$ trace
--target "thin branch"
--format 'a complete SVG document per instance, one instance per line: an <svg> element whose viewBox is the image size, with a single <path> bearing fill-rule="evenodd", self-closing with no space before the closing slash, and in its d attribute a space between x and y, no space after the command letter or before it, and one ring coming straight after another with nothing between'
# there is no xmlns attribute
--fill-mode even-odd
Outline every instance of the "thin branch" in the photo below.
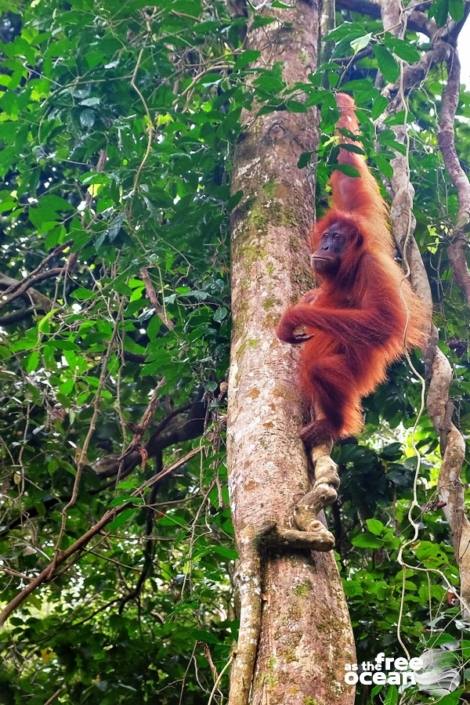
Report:
<svg viewBox="0 0 470 705"><path fill-rule="evenodd" d="M2 294L0 298L0 310L16 299L24 295L33 285L42 281L62 275L64 271L65 267L57 267L46 271L38 273L34 276L30 275L23 280L17 288L10 295Z"/></svg>
<svg viewBox="0 0 470 705"><path fill-rule="evenodd" d="M114 346L114 342L119 328L122 305L121 305L117 315L109 342L102 360L100 375L98 384L93 404L93 412L85 439L80 451L77 463L77 468L71 496L69 500L62 511L64 519L67 511L74 506L77 501L82 472L86 462L88 448L95 429L98 417L101 398L101 394L105 384L108 372L108 364L110 356Z"/></svg>
<svg viewBox="0 0 470 705"><path fill-rule="evenodd" d="M35 309L47 312L49 311L52 305L50 299L35 289L30 288L24 296L26 298L33 304ZM11 287L17 288L22 282L0 272L0 290L5 290Z"/></svg>
<svg viewBox="0 0 470 705"><path fill-rule="evenodd" d="M67 687L64 685L62 685L45 701L44 705L51 705L60 695L65 689Z"/></svg>
<svg viewBox="0 0 470 705"><path fill-rule="evenodd" d="M451 48L447 42L440 40L433 45L433 48L425 52L419 61L414 64L407 65L403 70L402 86L404 94L407 95L424 81L433 67L447 60ZM397 86L394 84L386 86L383 93L388 99L396 93ZM396 96L395 100L392 100L387 110L387 114L392 114L397 111L397 107L400 97Z"/></svg>
<svg viewBox="0 0 470 705"><path fill-rule="evenodd" d="M150 278L147 267L143 267L140 271L141 276L145 286L147 296L153 307L156 314L169 330L174 330L174 323L168 318L164 309L160 304L155 290Z"/></svg>
<svg viewBox="0 0 470 705"><path fill-rule="evenodd" d="M140 458L140 461L143 467L148 457L147 449L141 445L142 438L148 427L153 420L158 403L158 392L166 381L162 378L153 391L148 404L141 418L140 422L135 429L133 437L128 447L121 455L119 459L119 466L117 474L116 483L120 480L122 471L125 465L125 458L132 453L137 453Z"/></svg>
<svg viewBox="0 0 470 705"><path fill-rule="evenodd" d="M131 444L134 447L140 446L142 438L149 425L153 420L158 404L158 392L165 383L165 379L163 377L158 383L154 389L148 404L135 431Z"/></svg>
<svg viewBox="0 0 470 705"><path fill-rule="evenodd" d="M19 282L13 279L10 280L11 282L4 290L0 297L0 310L16 299L25 295L33 286L33 285L42 281L48 279L62 275L70 270L70 266L67 262L61 267L55 267L49 270L43 271L49 262L63 252L63 250L70 246L71 242L69 241L58 246L47 255L31 273ZM6 283L6 277L3 276L3 282ZM30 296L34 301L34 295ZM75 257L74 253L71 257Z"/></svg>
<svg viewBox="0 0 470 705"><path fill-rule="evenodd" d="M404 66L401 78L401 88L403 93L407 95L424 81L432 68L445 61L449 62L454 55L456 43L460 32L470 11L470 4L466 4L465 10L463 19L458 22L450 22L443 27L437 28L429 35L432 42L431 49L424 52L421 58L418 62ZM387 85L383 92L384 96L390 101L386 113L393 114L399 109L400 96L396 95L397 84Z"/></svg>
<svg viewBox="0 0 470 705"><path fill-rule="evenodd" d="M83 469L86 464L87 452L96 427L102 395L108 372L108 363L121 320L122 306L121 302L116 317L111 337L102 360L100 375L98 384L92 407L93 411L86 435L76 463L76 471L71 496L61 511L61 523L58 536L56 543L56 552L54 560L58 560L61 555L60 547L65 530L67 521L67 511L77 503L82 476ZM51 573L55 572L53 567Z"/></svg>
<svg viewBox="0 0 470 705"><path fill-rule="evenodd" d="M136 82L138 73L140 69L145 47L142 47L139 52L131 79L131 86L137 94L142 104L145 113L147 137L147 142L143 157L137 169L134 180L132 192L134 197L138 189L141 175L151 152L152 144L155 130L153 120L149 108L145 99ZM151 36L151 29L150 18L144 12L144 17L147 29L147 35Z"/></svg>
<svg viewBox="0 0 470 705"><path fill-rule="evenodd" d="M101 148L98 158L97 163L95 168L95 172L98 173L103 172L106 162L107 158L107 154L105 150ZM92 191L88 188L85 197L85 203L88 209L89 207L90 209L93 199Z"/></svg>

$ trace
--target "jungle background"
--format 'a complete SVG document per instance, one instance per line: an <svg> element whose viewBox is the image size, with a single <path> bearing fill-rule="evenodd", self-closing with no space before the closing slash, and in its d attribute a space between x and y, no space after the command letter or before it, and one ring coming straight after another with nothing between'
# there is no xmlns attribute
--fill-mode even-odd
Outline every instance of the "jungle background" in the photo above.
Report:
<svg viewBox="0 0 470 705"><path fill-rule="evenodd" d="M459 199L438 147L438 120L448 69L431 65L408 96L408 109L388 116L384 85L398 81L401 64L418 65L430 47L427 38L410 27L405 40L384 31L379 12L353 12L353 3L338 3L334 26L324 27L321 63L306 83L287 87L275 56L271 68L254 67L258 54L244 45L248 21L258 27L270 25L269 7L245 15L217 0L39 1L0 6L0 290L0 473L0 598L7 622L1 634L0 697L1 703L160 703L170 705L224 702L230 655L238 626L234 586L235 558L224 441L230 340L229 221L243 194L230 191L233 149L240 137L242 110L315 112L319 120L319 153L303 153L297 168L316 171L318 212L327 207L327 182L336 157L334 89L340 88L356 98L368 161L387 198L394 156L405 151L393 128L406 123L410 144L406 153L415 194L416 239L430 280L440 348L452 365L453 422L465 433L470 421L468 298L447 251L459 212ZM470 629L452 589L458 593L459 574L437 490L441 454L438 435L422 404L423 357L416 355L393 366L386 383L366 402L366 425L360 438L337 445L333 455L341 470L340 500L328 513L355 635L358 661L370 659L381 651L399 655L402 641L413 654L446 646L450 666L463 676L470 651ZM441 30L450 23L463 24L469 6L461 0L433 0L417 8ZM464 169L470 160L470 92L461 87L454 125L457 152ZM415 492L419 502L419 538L407 555L421 570L403 572L398 553L413 532L407 514ZM398 703L397 689L377 687L360 696L362 702ZM462 685L442 699L421 694L413 702L458 703L466 688ZM280 11L286 3L274 0L268 5Z"/></svg>

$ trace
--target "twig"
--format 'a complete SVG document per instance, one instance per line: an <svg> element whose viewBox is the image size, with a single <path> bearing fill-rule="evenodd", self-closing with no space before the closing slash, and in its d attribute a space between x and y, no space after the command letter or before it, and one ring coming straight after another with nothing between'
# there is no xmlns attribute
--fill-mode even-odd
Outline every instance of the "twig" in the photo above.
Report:
<svg viewBox="0 0 470 705"><path fill-rule="evenodd" d="M57 699L58 696L64 691L65 687L65 685L64 685L60 687L45 701L44 705L51 705L52 702Z"/></svg>
<svg viewBox="0 0 470 705"><path fill-rule="evenodd" d="M142 47L139 52L137 60L131 79L131 85L137 94L144 108L146 118L147 138L147 142L144 155L137 169L133 185L132 193L135 197L139 184L141 175L145 165L150 155L154 133L155 132L152 118L146 101L136 82L137 75L141 65L144 48Z"/></svg>
<svg viewBox="0 0 470 705"><path fill-rule="evenodd" d="M94 400L92 416L89 426L88 431L81 449L77 464L77 470L71 497L63 511L64 513L76 503L81 476L82 471L85 464L89 445L96 426L101 398L101 393L105 384L108 371L108 363L114 344L120 323L120 317L122 309L122 302L117 314L112 333L107 348L103 357L98 385Z"/></svg>
<svg viewBox="0 0 470 705"><path fill-rule="evenodd" d="M151 397L138 425L136 426L132 440L123 456L131 450L139 449L141 445L141 441L144 434L150 424L153 420L158 404L158 392L165 383L165 379L161 378L152 393Z"/></svg>
<svg viewBox="0 0 470 705"><path fill-rule="evenodd" d="M126 469L126 458L132 453L137 452L140 457L142 467L144 467L148 456L147 448L141 445L142 438L144 434L154 417L158 402L158 392L165 382L163 377L153 391L148 404L141 418L140 422L135 429L133 437L126 450L121 455L118 461L119 466L116 478L116 484L120 481L123 469Z"/></svg>
<svg viewBox="0 0 470 705"><path fill-rule="evenodd" d="M143 565L138 579L134 587L125 594L119 601L119 613L122 613L126 604L132 600L138 598L142 591L148 578L153 573L153 564L155 556L155 541L153 536L155 513L155 508L154 506L157 494L158 485L154 484L150 491L146 508L145 541L143 555Z"/></svg>
<svg viewBox="0 0 470 705"><path fill-rule="evenodd" d="M154 429L145 449L149 457L155 457L157 453L172 445L187 440L191 440L201 435L204 430L204 415L201 410L200 416L195 418L198 406L198 402L183 405L169 413ZM27 509L0 530L0 537L4 536L23 523L37 516L40 511L49 512L59 504L68 500L68 496L60 496L56 497L49 497L42 502L41 509L36 505ZM95 464L94 470L102 477L114 476L119 470L123 457L108 457L103 460L108 460L106 471L99 473ZM125 457L124 468L121 468L121 479L129 474L132 469L140 462L141 456L137 450ZM97 488L90 490L90 494L94 496L116 485L116 481L114 477L110 481ZM175 426L171 424L174 418L189 410L193 410L193 415Z"/></svg>
<svg viewBox="0 0 470 705"><path fill-rule="evenodd" d="M156 292L150 278L147 267L143 267L140 271L141 276L144 283L148 298L154 308L156 314L169 330L174 330L174 323L168 318L164 309L159 303Z"/></svg>

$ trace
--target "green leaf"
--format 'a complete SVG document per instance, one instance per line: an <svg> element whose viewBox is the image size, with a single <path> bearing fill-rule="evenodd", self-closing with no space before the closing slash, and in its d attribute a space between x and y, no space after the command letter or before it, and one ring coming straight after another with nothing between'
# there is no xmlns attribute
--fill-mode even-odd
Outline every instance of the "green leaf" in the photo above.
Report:
<svg viewBox="0 0 470 705"><path fill-rule="evenodd" d="M8 195L6 195L1 198L0 203L0 213L5 213L14 209L17 205L17 201L13 198Z"/></svg>
<svg viewBox="0 0 470 705"><path fill-rule="evenodd" d="M33 372L38 368L39 364L40 356L39 351L35 350L28 356L26 363L26 371L29 373Z"/></svg>
<svg viewBox="0 0 470 705"><path fill-rule="evenodd" d="M273 94L278 94L284 89L285 85L282 76L282 66L280 62L278 62L270 69L260 69L260 75L255 79L254 84L257 94L261 96L266 93Z"/></svg>
<svg viewBox="0 0 470 705"><path fill-rule="evenodd" d="M202 11L202 0L174 0L171 6L174 11L190 15L194 18L198 17ZM158 5L161 3L160 2L154 3Z"/></svg>
<svg viewBox="0 0 470 705"><path fill-rule="evenodd" d="M82 126L88 129L90 129L94 126L96 118L96 112L91 109L85 109L80 112L79 120Z"/></svg>
<svg viewBox="0 0 470 705"><path fill-rule="evenodd" d="M364 150L359 146L355 144L351 143L348 143L344 142L346 143L341 143L341 149L349 152L361 155L365 154Z"/></svg>
<svg viewBox="0 0 470 705"><path fill-rule="evenodd" d="M98 97L90 97L80 101L80 105L90 107L98 105L101 103L101 99Z"/></svg>
<svg viewBox="0 0 470 705"><path fill-rule="evenodd" d="M75 209L70 203L63 198L53 194L49 194L42 197L36 207L47 211L53 212L68 211Z"/></svg>
<svg viewBox="0 0 470 705"><path fill-rule="evenodd" d="M378 137L380 144L381 144L399 152L401 154L406 154L406 149L405 145L401 143L396 140L394 132L388 129L379 133Z"/></svg>
<svg viewBox="0 0 470 705"><path fill-rule="evenodd" d="M325 40L330 41L339 41L343 39L354 37L361 37L364 33L364 29L361 22L352 22L346 21L341 23L335 28L326 35Z"/></svg>
<svg viewBox="0 0 470 705"><path fill-rule="evenodd" d="M46 313L46 315L41 318L38 322L37 327L40 332L44 332L48 326L49 322L60 309L56 308L55 308Z"/></svg>
<svg viewBox="0 0 470 705"><path fill-rule="evenodd" d="M144 293L145 289L143 286L142 287L134 289L130 297L130 302L136 301L141 299Z"/></svg>
<svg viewBox="0 0 470 705"><path fill-rule="evenodd" d="M256 29L267 26L279 20L275 17L258 14L256 14L252 23L252 29Z"/></svg>
<svg viewBox="0 0 470 705"><path fill-rule="evenodd" d="M399 695L397 687L393 685L388 685L386 690L386 694L384 700L384 705L397 705Z"/></svg>
<svg viewBox="0 0 470 705"><path fill-rule="evenodd" d="M375 158L380 171L387 179L391 179L393 176L393 169L390 162L390 159L383 154L377 154Z"/></svg>
<svg viewBox="0 0 470 705"><path fill-rule="evenodd" d="M231 560L236 560L238 557L238 552L234 549L225 546L219 545L215 545L211 550L212 553L215 553L226 559Z"/></svg>
<svg viewBox="0 0 470 705"><path fill-rule="evenodd" d="M449 13L454 21L459 22L463 19L465 11L465 5L464 0L449 0Z"/></svg>
<svg viewBox="0 0 470 705"><path fill-rule="evenodd" d="M386 81L393 83L397 80L400 72L399 67L395 59L385 46L381 45L374 45L374 53L380 70Z"/></svg>
<svg viewBox="0 0 470 705"><path fill-rule="evenodd" d="M27 333L17 340L11 343L9 347L13 352L17 352L25 350L30 350L36 346L38 342L38 334L36 330L30 329Z"/></svg>
<svg viewBox="0 0 470 705"><path fill-rule="evenodd" d="M369 45L373 35L372 33L368 33L351 41L350 43L355 55L360 51L365 48Z"/></svg>
<svg viewBox="0 0 470 705"><path fill-rule="evenodd" d="M382 522L374 518L366 519L366 525L370 532L376 536L382 535L386 528Z"/></svg>
<svg viewBox="0 0 470 705"><path fill-rule="evenodd" d="M359 548L374 549L383 547L383 541L375 536L367 532L354 536L351 542L353 546Z"/></svg>
<svg viewBox="0 0 470 705"><path fill-rule="evenodd" d="M458 705L462 702L461 697L466 689L462 688L458 688L458 689L439 699L439 705ZM468 672L466 680L468 681Z"/></svg>
<svg viewBox="0 0 470 705"><path fill-rule="evenodd" d="M390 444L383 449L380 454L384 459L389 460L396 460L400 458L402 454L402 444L399 442L395 442Z"/></svg>
<svg viewBox="0 0 470 705"><path fill-rule="evenodd" d="M429 16L434 17L438 26L444 26L447 20L449 9L449 0L435 0L432 5L429 11Z"/></svg>
<svg viewBox="0 0 470 705"><path fill-rule="evenodd" d="M384 41L385 45L396 55L409 63L414 63L420 60L420 53L415 46L404 40L387 33L385 34Z"/></svg>
<svg viewBox="0 0 470 705"><path fill-rule="evenodd" d="M72 292L71 297L77 300L88 300L94 297L94 292L83 287L79 287L79 288Z"/></svg>
<svg viewBox="0 0 470 705"><path fill-rule="evenodd" d="M250 64L257 60L262 52L255 50L245 50L240 54L236 57L235 64L235 68L239 70L245 68Z"/></svg>
<svg viewBox="0 0 470 705"><path fill-rule="evenodd" d="M113 531L121 527L136 516L138 510L133 508L129 508L124 510L113 520L107 526L108 531Z"/></svg>
<svg viewBox="0 0 470 705"><path fill-rule="evenodd" d="M227 317L228 313L228 309L224 307L219 307L215 312L213 318L216 322L221 322Z"/></svg>
<svg viewBox="0 0 470 705"><path fill-rule="evenodd" d="M375 120L383 114L386 109L388 105L388 100L383 96L379 95L374 97L372 105L371 113L371 117Z"/></svg>
<svg viewBox="0 0 470 705"><path fill-rule="evenodd" d="M286 109L291 112L298 113L303 113L307 112L309 106L304 102L293 100L287 100L285 104Z"/></svg>
<svg viewBox="0 0 470 705"><path fill-rule="evenodd" d="M67 397L70 396L70 395L73 390L75 386L75 381L73 378L69 378L69 379L65 381L59 385L59 392L63 395Z"/></svg>

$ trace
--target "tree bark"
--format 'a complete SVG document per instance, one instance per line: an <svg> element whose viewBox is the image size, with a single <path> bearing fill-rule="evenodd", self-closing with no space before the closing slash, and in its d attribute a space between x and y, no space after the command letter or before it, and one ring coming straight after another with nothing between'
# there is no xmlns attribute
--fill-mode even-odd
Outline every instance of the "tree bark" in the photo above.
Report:
<svg viewBox="0 0 470 705"><path fill-rule="evenodd" d="M273 330L283 309L311 286L307 238L313 220L314 196L312 180L306 170L296 167L301 153L314 150L316 142L315 114L276 112L258 117L255 110L244 115L245 130L235 152L232 189L244 194L232 218L232 300L233 326L229 388L228 433L228 454L231 500L238 549L241 559L242 616L239 643L232 668L230 705L245 703L279 705L344 705L354 703L354 691L344 683L345 663L355 662L353 637L343 590L333 554L275 546L260 548L256 540L270 523L289 528L295 503L309 490L307 458L298 435L303 418L296 383L297 350L278 341ZM319 3L298 1L292 8L266 11L278 21L261 28L248 30L247 47L262 52L257 65L268 69L276 61L282 62L284 79L288 84L306 80L318 61ZM253 681L249 665L256 661ZM259 551L259 570L253 551Z"/></svg>

